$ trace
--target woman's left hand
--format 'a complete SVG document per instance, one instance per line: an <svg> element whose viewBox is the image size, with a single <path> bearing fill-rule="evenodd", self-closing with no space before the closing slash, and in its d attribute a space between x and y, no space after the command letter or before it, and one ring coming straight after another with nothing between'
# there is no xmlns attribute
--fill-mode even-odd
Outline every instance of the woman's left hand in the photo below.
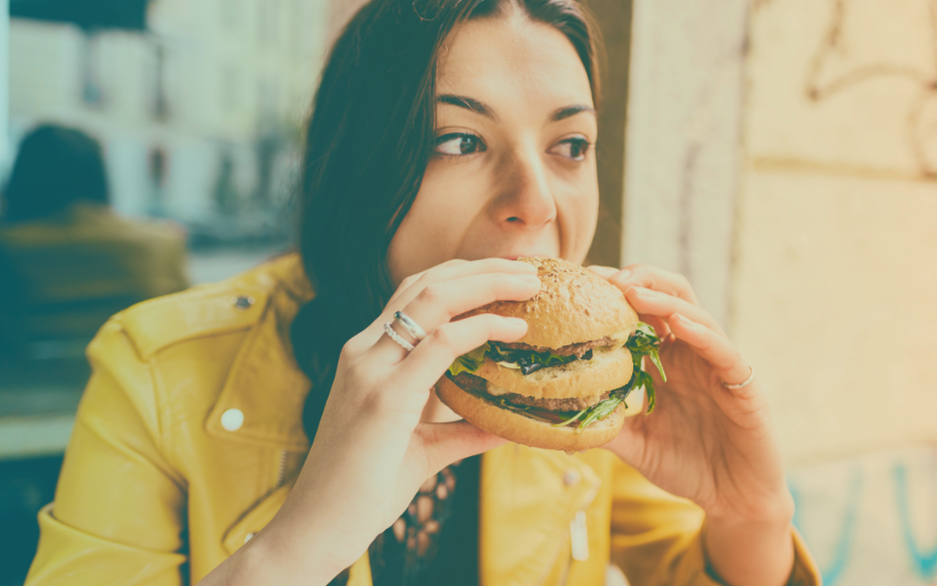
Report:
<svg viewBox="0 0 937 586"><path fill-rule="evenodd" d="M627 300L638 313L641 320L653 326L662 341L660 356L668 381L664 382L650 363L646 368L654 378L657 397L654 413L627 418L620 435L606 446L660 488L697 503L712 518L765 523L776 521L788 525L794 507L786 483L778 443L770 420L768 403L757 377L744 387L732 390L723 385L743 383L753 371L712 316L701 308L687 280L679 275L643 265L633 265L619 271L606 267L589 267L625 292Z"/></svg>

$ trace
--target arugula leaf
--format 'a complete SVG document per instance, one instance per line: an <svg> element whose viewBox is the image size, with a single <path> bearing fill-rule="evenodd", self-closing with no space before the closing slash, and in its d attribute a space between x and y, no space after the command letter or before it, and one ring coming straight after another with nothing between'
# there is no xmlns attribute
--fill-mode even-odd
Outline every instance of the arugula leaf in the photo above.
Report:
<svg viewBox="0 0 937 586"><path fill-rule="evenodd" d="M660 339L649 325L642 322L626 343L626 347L631 351L634 365L634 388L645 388L648 399L647 414L651 413L655 407L656 401L653 379L650 374L642 369L642 359L646 355L657 368L664 382L667 380L659 355Z"/></svg>
<svg viewBox="0 0 937 586"><path fill-rule="evenodd" d="M474 373L478 370L484 359L486 353L490 348L490 344L487 343L468 353L458 357L455 362L451 365L448 371L451 376L456 376L464 372Z"/></svg>
<svg viewBox="0 0 937 586"><path fill-rule="evenodd" d="M644 388L648 399L647 414L651 413L653 410L656 402L655 397L655 390L652 376L645 371L640 369L635 371L635 374L633 378L634 384L634 388Z"/></svg>
<svg viewBox="0 0 937 586"><path fill-rule="evenodd" d="M591 408L583 410L576 413L573 417L561 422L552 425L552 427L561 427L566 426L578 420L586 414Z"/></svg>
<svg viewBox="0 0 937 586"><path fill-rule="evenodd" d="M612 413L618 406L624 402L624 396L613 394L607 399L595 405L591 408L586 416L581 422L577 431L580 431L589 425L606 417Z"/></svg>
<svg viewBox="0 0 937 586"><path fill-rule="evenodd" d="M652 328L648 324L641 322L636 330L626 343L626 347L631 351L636 367L640 366L641 358L645 355L649 357L660 373L664 382L666 382L666 376L660 361L659 352L660 340Z"/></svg>

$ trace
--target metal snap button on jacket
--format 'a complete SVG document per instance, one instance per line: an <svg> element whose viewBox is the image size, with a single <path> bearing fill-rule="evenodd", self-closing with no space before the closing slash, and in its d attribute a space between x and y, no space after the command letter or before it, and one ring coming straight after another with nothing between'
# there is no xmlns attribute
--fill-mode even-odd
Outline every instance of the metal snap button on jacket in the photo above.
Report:
<svg viewBox="0 0 937 586"><path fill-rule="evenodd" d="M255 302L254 297L244 296L239 296L231 300L236 309L241 310L245 310L250 308Z"/></svg>
<svg viewBox="0 0 937 586"><path fill-rule="evenodd" d="M232 432L236 431L242 427L244 420L244 414L239 409L229 409L222 414L221 419L221 426L227 431Z"/></svg>

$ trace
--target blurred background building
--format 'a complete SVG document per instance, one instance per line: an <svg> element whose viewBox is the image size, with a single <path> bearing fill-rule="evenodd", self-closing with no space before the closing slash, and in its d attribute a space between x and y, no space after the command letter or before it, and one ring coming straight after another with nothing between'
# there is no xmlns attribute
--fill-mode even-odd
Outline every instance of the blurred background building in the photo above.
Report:
<svg viewBox="0 0 937 586"><path fill-rule="evenodd" d="M22 135L40 120L79 126L105 143L116 210L129 215L172 218L187 226L194 249L284 240L289 237L283 220L297 162L299 136L325 46L327 3L307 0L135 0L125 5L137 5L140 18L109 22L104 18L79 23L17 18L17 6L22 5L24 14L46 17L45 13L25 10L30 4L74 4L47 0L12 0L13 17L9 32L9 144L13 149ZM78 4L101 5L101 16L115 3L86 1Z"/></svg>
<svg viewBox="0 0 937 586"><path fill-rule="evenodd" d="M586 0L598 16L608 44L609 71L601 121L600 177L603 211L591 260L611 265L643 261L687 274L705 306L725 325L768 388L798 509L795 521L815 553L828 586L937 585L937 386L937 229L937 3L929 0ZM226 277L283 249L289 242L289 195L296 172L300 129L329 41L364 0L70 0L0 0L0 71L0 174L10 166L20 137L38 122L52 121L82 128L104 142L117 210L131 216L157 216L183 225L189 234L191 281L200 282ZM32 548L33 511L49 499L86 367L73 360L57 381L41 382L44 369L28 367L0 382L0 516L24 530L0 533L0 556ZM49 18L56 4L95 8L70 18ZM17 582L4 580L7 560L0 558L0 586ZM54 357L61 350L44 346L37 354Z"/></svg>

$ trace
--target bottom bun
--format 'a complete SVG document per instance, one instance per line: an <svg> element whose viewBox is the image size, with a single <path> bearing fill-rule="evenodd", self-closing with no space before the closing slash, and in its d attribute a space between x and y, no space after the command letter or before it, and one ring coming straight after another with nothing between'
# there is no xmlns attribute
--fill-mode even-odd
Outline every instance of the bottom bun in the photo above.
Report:
<svg viewBox="0 0 937 586"><path fill-rule="evenodd" d="M625 405L621 405L605 418L591 424L580 432L576 426L553 427L550 423L540 421L500 407L482 398L463 390L445 375L436 383L436 392L441 401L456 413L480 429L511 441L532 447L573 452L581 451L604 445L617 436L625 420Z"/></svg>

